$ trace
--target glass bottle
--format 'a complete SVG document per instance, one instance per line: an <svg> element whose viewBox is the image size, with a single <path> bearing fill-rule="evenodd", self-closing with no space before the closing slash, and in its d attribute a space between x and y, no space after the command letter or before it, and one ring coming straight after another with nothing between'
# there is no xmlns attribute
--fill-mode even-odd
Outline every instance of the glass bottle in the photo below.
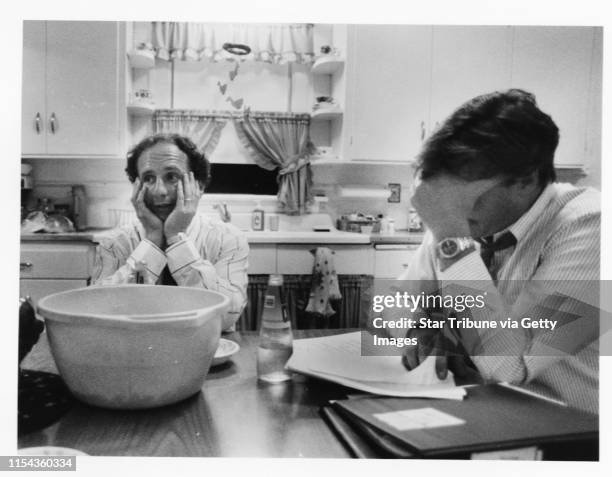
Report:
<svg viewBox="0 0 612 477"><path fill-rule="evenodd" d="M262 207L260 202L257 202L256 208L252 212L252 220L251 227L253 231L264 231L264 211Z"/></svg>
<svg viewBox="0 0 612 477"><path fill-rule="evenodd" d="M283 282L283 275L273 274L269 278L268 284L264 299L264 304L257 351L257 373L260 380L272 383L277 383L291 379L291 373L284 368L293 351L293 336L284 295L282 288Z"/></svg>

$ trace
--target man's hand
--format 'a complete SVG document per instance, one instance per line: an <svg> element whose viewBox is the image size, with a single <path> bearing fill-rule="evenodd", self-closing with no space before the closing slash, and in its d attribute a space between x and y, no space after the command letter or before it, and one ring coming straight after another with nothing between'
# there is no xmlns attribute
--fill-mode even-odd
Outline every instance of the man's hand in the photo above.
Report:
<svg viewBox="0 0 612 477"><path fill-rule="evenodd" d="M412 370L424 362L427 357L431 355L435 356L435 369L437 377L442 380L447 378L449 369L453 372L456 377L462 378L468 375L469 369L467 362L467 357L464 353L461 347L456 344L446 336L443 330L426 328L413 328L408 330L406 337L417 339L417 344L413 346L405 346L402 358L402 363L408 370Z"/></svg>
<svg viewBox="0 0 612 477"><path fill-rule="evenodd" d="M145 231L145 237L156 245L161 248L163 240L163 223L146 205L144 201L145 189L144 185L138 177L134 183L131 200L137 215Z"/></svg>
<svg viewBox="0 0 612 477"><path fill-rule="evenodd" d="M198 183L195 179L193 172L187 174L183 175L182 180L178 183L176 204L173 210L164 223L164 233L167 242L179 233L186 231L196 213L202 193L202 191Z"/></svg>
<svg viewBox="0 0 612 477"><path fill-rule="evenodd" d="M473 208L476 200L483 194L500 183L499 177L472 181L467 181L457 177L446 174L442 174L423 181L417 186L411 202L419 215L438 241L448 237L465 237L470 236L468 217Z"/></svg>
<svg viewBox="0 0 612 477"><path fill-rule="evenodd" d="M448 370L446 354L441 344L443 339L442 333L438 330L418 328L408 330L407 338L417 338L416 344L412 346L405 346L402 358L402 363L408 370L412 370L424 362L427 357L431 355L435 355L436 363L435 367L437 375L439 379L446 379Z"/></svg>

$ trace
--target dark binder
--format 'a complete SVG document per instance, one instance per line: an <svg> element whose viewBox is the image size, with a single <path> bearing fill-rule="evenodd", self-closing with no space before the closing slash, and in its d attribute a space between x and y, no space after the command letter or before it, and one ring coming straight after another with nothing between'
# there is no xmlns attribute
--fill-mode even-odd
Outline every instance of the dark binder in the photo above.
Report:
<svg viewBox="0 0 612 477"><path fill-rule="evenodd" d="M321 407L321 413L329 425L335 432L355 458L411 458L415 456L413 452L409 451L401 442L397 441L392 437L362 421L357 420L341 415L345 412L337 408L333 408L329 406Z"/></svg>
<svg viewBox="0 0 612 477"><path fill-rule="evenodd" d="M598 416L566 407L499 385L487 385L467 388L467 397L462 401L444 400L392 398L370 398L336 401L331 405L344 420L353 424L353 429L361 430L360 434L376 448L377 438L363 431L364 427L386 436L387 443L394 444L386 449L401 448L419 458L469 458L472 453L536 446L544 450L544 459L565 460L598 460ZM451 420L462 420L461 424L437 427L401 430L375 416L377 414L401 411L422 411L427 408L440 412ZM393 453L395 457L403 457L397 453Z"/></svg>

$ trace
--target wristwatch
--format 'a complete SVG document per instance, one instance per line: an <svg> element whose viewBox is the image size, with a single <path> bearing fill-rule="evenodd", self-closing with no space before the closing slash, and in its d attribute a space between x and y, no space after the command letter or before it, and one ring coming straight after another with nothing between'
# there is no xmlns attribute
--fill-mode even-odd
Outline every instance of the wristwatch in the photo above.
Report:
<svg viewBox="0 0 612 477"><path fill-rule="evenodd" d="M437 244L437 251L439 258L447 260L456 258L474 250L475 250L475 245L474 240L470 237L450 237L442 240Z"/></svg>

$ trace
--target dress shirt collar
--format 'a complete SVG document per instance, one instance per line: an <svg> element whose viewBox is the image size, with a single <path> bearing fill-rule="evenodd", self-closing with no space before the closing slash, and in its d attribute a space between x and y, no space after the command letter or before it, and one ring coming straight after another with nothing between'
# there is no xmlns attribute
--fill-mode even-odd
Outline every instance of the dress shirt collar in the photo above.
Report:
<svg viewBox="0 0 612 477"><path fill-rule="evenodd" d="M494 234L494 239L497 240L501 235L507 231L511 232L519 243L523 238L541 216L545 209L553 198L556 192L555 184L553 183L547 185L533 204L528 211L523 214L517 221L505 229Z"/></svg>

